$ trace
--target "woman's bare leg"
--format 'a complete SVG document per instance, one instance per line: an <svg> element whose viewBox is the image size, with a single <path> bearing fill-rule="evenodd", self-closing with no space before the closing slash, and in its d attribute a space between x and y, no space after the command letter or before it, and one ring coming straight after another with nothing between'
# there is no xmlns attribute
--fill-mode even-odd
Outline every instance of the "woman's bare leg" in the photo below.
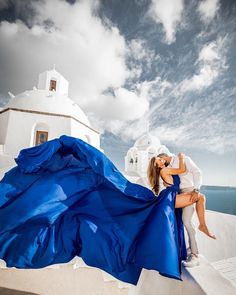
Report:
<svg viewBox="0 0 236 295"><path fill-rule="evenodd" d="M199 229L210 237L214 239L216 239L215 235L210 232L206 224L205 217L205 196L201 194L199 194L199 197L197 201L192 201L191 198L192 194L190 193L180 193L182 194L177 194L176 197L175 208L182 208L190 205L194 203L196 203L196 210L199 221Z"/></svg>
<svg viewBox="0 0 236 295"><path fill-rule="evenodd" d="M199 194L199 199L196 203L196 211L198 216L199 222L199 224L198 229L210 237L214 239L216 239L216 236L210 232L206 224L205 217L205 196L203 194Z"/></svg>
<svg viewBox="0 0 236 295"><path fill-rule="evenodd" d="M194 203L191 199L192 194L189 192L185 192L187 193L181 193L176 195L175 209L176 208L183 208L190 205Z"/></svg>

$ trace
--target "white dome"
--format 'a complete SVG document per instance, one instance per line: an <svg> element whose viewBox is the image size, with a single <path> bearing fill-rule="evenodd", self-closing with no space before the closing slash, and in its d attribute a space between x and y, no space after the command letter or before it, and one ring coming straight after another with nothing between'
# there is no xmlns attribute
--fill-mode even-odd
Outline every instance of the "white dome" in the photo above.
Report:
<svg viewBox="0 0 236 295"><path fill-rule="evenodd" d="M158 154L163 153L165 153L169 155L173 155L165 145L161 145L158 150Z"/></svg>
<svg viewBox="0 0 236 295"><path fill-rule="evenodd" d="M91 127L90 123L87 117L80 107L72 100L68 96L59 94L53 91L45 90L41 90L35 89L33 90L26 91L17 95L10 100L7 105L4 106L4 109L9 108L21 109L21 110L42 112L70 116Z"/></svg>
<svg viewBox="0 0 236 295"><path fill-rule="evenodd" d="M159 148L161 145L160 140L156 137L152 135L149 133L142 135L141 137L137 139L134 145L134 147L138 148L140 150L145 150L149 148L151 146L156 146L154 147Z"/></svg>

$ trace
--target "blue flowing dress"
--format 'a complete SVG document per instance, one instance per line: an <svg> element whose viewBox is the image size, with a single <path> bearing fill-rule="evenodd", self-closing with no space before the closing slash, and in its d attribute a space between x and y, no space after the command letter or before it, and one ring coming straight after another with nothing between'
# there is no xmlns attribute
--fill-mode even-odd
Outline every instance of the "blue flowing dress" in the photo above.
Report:
<svg viewBox="0 0 236 295"><path fill-rule="evenodd" d="M6 172L0 183L0 258L6 262L7 267L14 267L24 269L33 269L42 268L49 265L68 262L76 256L81 257L86 264L103 270L120 280L136 285L143 268L157 270L161 275L181 281L181 260L186 259L186 249L182 219L182 209L175 209L175 201L179 188L179 176L173 176L174 184L162 191L157 198L149 188L128 181L105 154L89 144L78 138L62 135L62 136L34 147L21 150L16 160L17 166Z"/></svg>

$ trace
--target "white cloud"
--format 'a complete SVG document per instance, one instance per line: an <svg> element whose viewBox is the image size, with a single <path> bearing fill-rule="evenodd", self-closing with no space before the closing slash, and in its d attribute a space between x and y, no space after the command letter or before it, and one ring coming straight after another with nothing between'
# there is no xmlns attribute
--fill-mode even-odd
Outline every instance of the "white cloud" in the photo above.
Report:
<svg viewBox="0 0 236 295"><path fill-rule="evenodd" d="M155 39L148 43L150 36L146 39L137 39L127 42L116 27L107 21L102 21L98 16L99 2L90 0L79 1L74 5L58 0L51 0L42 2L32 2L35 13L35 17L30 16L30 28L20 21L13 23L4 22L0 23L0 87L4 95L0 97L0 101L9 90L15 94L36 85L38 74L56 64L56 69L63 74L70 83L69 92L72 99L76 100L88 116L93 126L102 132L106 129L125 141L135 140L147 130L147 121L150 120L150 130L167 144L191 147L200 147L216 152L235 149L235 105L233 101L235 97L235 89L230 93L223 93L224 84L219 92L207 92L208 86L213 85L217 88L217 80L226 68L226 51L229 45L227 40L231 37L230 33L224 38L219 38L200 47L195 64L192 60L194 52L191 44L184 46L185 54L174 56L174 51L160 57L151 49ZM157 22L163 24L167 43L174 42L176 33L183 21L184 1L153 1L151 13ZM157 77L150 81L138 81L141 75L148 78L147 69L152 73L154 59ZM197 40L198 44L210 39L220 27L212 33ZM178 62L179 67L171 67L172 61ZM224 103L226 97L232 97L231 102ZM191 68L193 72L189 76L185 76ZM227 107L224 114L223 107ZM19 0L18 9L21 9Z"/></svg>
<svg viewBox="0 0 236 295"><path fill-rule="evenodd" d="M154 129L152 133L160 138L161 140L162 141L169 144L169 143L173 144L174 143L177 145L181 145L187 136L186 127L186 126L175 127L173 126L164 125L162 126L158 126Z"/></svg>
<svg viewBox="0 0 236 295"><path fill-rule="evenodd" d="M199 12L201 17L204 22L208 22L212 20L215 16L220 6L220 1L218 0L204 0L200 2L198 8L198 12Z"/></svg>
<svg viewBox="0 0 236 295"><path fill-rule="evenodd" d="M165 95L165 98L157 100L151 107L149 112L145 116L151 121L151 131L157 135L165 144L170 145L183 146L187 148L204 149L219 154L223 154L227 152L234 151L236 146L235 133L235 109L236 87L229 87L226 91L223 86L224 80L216 86L214 91L205 91L196 95L194 92L181 95L176 91L177 85L172 85L170 92ZM135 130L137 126L133 125L132 128Z"/></svg>
<svg viewBox="0 0 236 295"><path fill-rule="evenodd" d="M102 118L102 117L108 120L113 120L130 121L138 119L144 115L148 111L149 107L149 102L146 97L140 96L136 93L134 91L130 91L124 88L119 88L114 90L114 95L110 94L105 94L107 95L102 94L96 99L96 103L92 102L91 105L88 105L88 110L93 112L97 115Z"/></svg>
<svg viewBox="0 0 236 295"><path fill-rule="evenodd" d="M220 58L219 50L217 45L216 42L211 42L203 47L199 54L199 56L198 60L201 61L210 61L210 62L215 60L219 60Z"/></svg>
<svg viewBox="0 0 236 295"><path fill-rule="evenodd" d="M160 56L159 55L155 53L155 51L150 49L146 41L142 39L132 39L132 40L128 42L127 51L128 62L128 66L130 70L130 73L129 80L133 80L136 79L136 80L140 77L143 72L145 72L145 76L149 70L150 71L153 64L157 62L160 58Z"/></svg>
<svg viewBox="0 0 236 295"><path fill-rule="evenodd" d="M105 113L106 116L110 116L111 120L104 122L103 120L97 121L97 119L93 117L94 121L93 122L103 130L105 129L115 134L125 141L134 140L145 132L147 131L147 122L149 122L149 118L158 105L160 106L166 99L163 95L167 90L171 88L172 84L158 77L155 80L142 82L135 85L135 92L128 91L125 89L118 89L113 97L109 102L112 106L107 110L106 104L108 103L107 96L102 97L99 105L95 106L91 105L91 109L96 109L96 113ZM151 101L155 101L155 108L153 108L154 105L150 108ZM121 120L116 120L118 115L120 119L121 113L124 118ZM108 115L107 112L111 112Z"/></svg>
<svg viewBox="0 0 236 295"><path fill-rule="evenodd" d="M144 43L144 41L139 39L133 39L132 41L131 39L130 45L130 49L135 59L140 60L141 60L147 56L147 54L146 50L143 45Z"/></svg>
<svg viewBox="0 0 236 295"><path fill-rule="evenodd" d="M218 75L218 70L211 67L213 66L205 64L201 67L199 73L192 76L191 78L183 80L181 87L181 92L191 91L195 90L199 90L203 89L203 88L211 85Z"/></svg>
<svg viewBox="0 0 236 295"><path fill-rule="evenodd" d="M146 129L146 123L149 119L151 132L160 138L165 144L210 151L219 154L235 150L235 101L236 89L229 86L226 92L225 85L227 78L227 74L226 70L228 66L226 59L229 47L233 43L229 35L223 38L219 37L214 41L207 43L199 48L199 52L195 62L190 63L194 73L179 82L171 82L159 77L151 81L145 81L137 85L137 91L149 98L151 105L148 112L141 118L129 124L125 124L116 130L118 135L122 131L122 139L130 138L135 139L144 133ZM188 56L193 58L193 52ZM189 58L184 63L189 64ZM218 84L220 76L222 78Z"/></svg>
<svg viewBox="0 0 236 295"><path fill-rule="evenodd" d="M118 126L117 120L126 121L139 119L149 109L149 102L146 97L135 90L131 91L124 88L125 81L134 75L134 69L128 69L126 62L127 55L135 53L137 59L148 58L148 54L141 41L132 41L132 51L117 27L105 24L97 15L99 1L85 0L77 2L73 5L61 0L52 0L42 2L32 2L32 6L35 12L35 17L30 20L31 24L30 28L19 20L14 23L4 21L0 23L0 57L2 66L0 70L1 80L1 90L10 91L16 94L37 84L37 75L41 72L51 68L55 62L57 70L70 82L69 94L82 108L85 112L89 112L91 116L103 129L112 125L111 121L107 125L106 120L114 120L114 126ZM109 89L114 90L114 95L106 93ZM91 115L92 110L97 116ZM24 9L20 5L17 9Z"/></svg>
<svg viewBox="0 0 236 295"><path fill-rule="evenodd" d="M184 1L182 0L152 0L152 4L150 8L150 13L154 20L158 23L162 23L166 36L166 42L169 44L175 41L175 37L178 26L180 23L182 18L184 6Z"/></svg>
<svg viewBox="0 0 236 295"><path fill-rule="evenodd" d="M219 38L215 41L211 42L208 44L204 45L200 52L196 63L199 67L198 73L194 74L192 77L184 79L180 85L180 92L183 93L187 91L200 90L211 85L216 79L227 67L226 63L225 50L226 39Z"/></svg>

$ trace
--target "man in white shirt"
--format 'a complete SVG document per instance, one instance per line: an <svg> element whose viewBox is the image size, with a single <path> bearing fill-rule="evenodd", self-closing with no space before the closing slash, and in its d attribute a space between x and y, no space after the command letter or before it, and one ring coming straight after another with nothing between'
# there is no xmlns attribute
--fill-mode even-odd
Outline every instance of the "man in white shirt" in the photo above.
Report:
<svg viewBox="0 0 236 295"><path fill-rule="evenodd" d="M188 251L189 253L187 261L183 262L184 266L189 267L196 266L194 265L199 265L200 261L198 256L199 252L196 240L196 233L192 219L194 212L195 208L194 204L183 208L182 215L182 219L188 235L189 241L189 247ZM202 182L202 175L201 171L197 166L191 159L191 158L185 155L185 164L187 169L185 173L179 174L180 180L180 193L189 192L195 192L195 194L192 194L192 198L196 198L199 193ZM175 168L179 168L179 158L175 155L171 154L169 155L162 153L157 156L163 158L166 162L166 166Z"/></svg>

